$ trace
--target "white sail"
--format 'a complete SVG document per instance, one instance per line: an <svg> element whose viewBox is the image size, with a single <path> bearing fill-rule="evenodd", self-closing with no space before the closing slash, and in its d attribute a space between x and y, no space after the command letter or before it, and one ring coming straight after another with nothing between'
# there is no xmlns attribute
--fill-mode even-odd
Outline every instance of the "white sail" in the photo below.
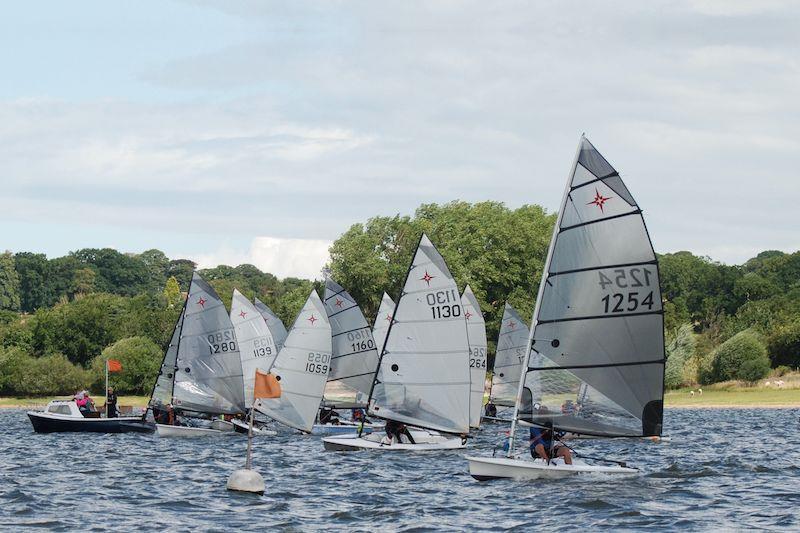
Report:
<svg viewBox="0 0 800 533"><path fill-rule="evenodd" d="M506 302L504 310L501 326L498 338L493 373L491 395L491 401L502 404L513 405L517 392L530 331L528 325L510 304Z"/></svg>
<svg viewBox="0 0 800 533"><path fill-rule="evenodd" d="M241 359L244 386L245 406L252 406L255 375L257 369L268 372L277 356L278 351L271 333L262 316L252 303L236 289L234 288L231 305L230 318L233 323Z"/></svg>
<svg viewBox="0 0 800 533"><path fill-rule="evenodd" d="M295 320L284 345L277 357L270 372L275 375L281 385L281 396L277 398L256 400L255 405L256 410L287 426L306 432L311 432L323 394L329 371L331 358L331 328L323 305L315 290L311 294Z"/></svg>
<svg viewBox="0 0 800 533"><path fill-rule="evenodd" d="M173 333L162 362L151 397L149 404L152 407L163 409L172 404L173 400L174 377L176 368L178 346L184 318L186 310L186 301L174 328Z"/></svg>
<svg viewBox="0 0 800 533"><path fill-rule="evenodd" d="M377 348L368 324L359 306L346 290L330 278L326 281L324 305L331 326L332 336L332 355L329 381L337 381L345 385L357 393L363 394L362 402L368 397L377 367L379 358Z"/></svg>
<svg viewBox="0 0 800 533"><path fill-rule="evenodd" d="M657 260L639 207L616 171L586 138L582 138L577 159L563 201L542 283L534 328L532 347L520 408L522 418L542 418L560 430L603 436L646 436L661 435L664 365L663 313Z"/></svg>
<svg viewBox="0 0 800 533"><path fill-rule="evenodd" d="M370 413L379 417L403 422L415 426L453 433L465 433L469 430L470 371L466 323L457 286L442 257L427 237L423 235L415 253L387 336L370 402Z"/></svg>
<svg viewBox="0 0 800 533"><path fill-rule="evenodd" d="M471 288L467 285L461 298L462 304L467 325L467 330L470 353L469 363L471 378L470 419L470 426L474 428L479 427L482 414L487 365L487 341L485 323L479 304Z"/></svg>
<svg viewBox="0 0 800 533"><path fill-rule="evenodd" d="M374 323L372 333L379 355L382 351L383 347L392 319L392 316L396 307L395 303L388 294L384 292L380 306Z"/></svg>
<svg viewBox="0 0 800 533"><path fill-rule="evenodd" d="M174 383L174 406L182 410L216 414L237 414L245 411L241 362L233 326L223 303L211 286L194 273L190 285L176 356L176 369Z"/></svg>
<svg viewBox="0 0 800 533"><path fill-rule="evenodd" d="M284 324L278 316L265 304L256 297L253 304L262 316L270 331L278 351L280 351L283 346L288 333Z"/></svg>

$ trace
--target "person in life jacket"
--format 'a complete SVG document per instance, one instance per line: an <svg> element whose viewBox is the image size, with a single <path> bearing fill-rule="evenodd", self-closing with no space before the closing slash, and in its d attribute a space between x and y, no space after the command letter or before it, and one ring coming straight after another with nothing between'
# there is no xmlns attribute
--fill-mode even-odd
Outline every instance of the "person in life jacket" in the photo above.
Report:
<svg viewBox="0 0 800 533"><path fill-rule="evenodd" d="M554 438L552 424L552 420L538 417L537 423L541 425L540 427L532 426L530 429L530 452L533 459L540 458L548 462L558 457L562 458L566 464L572 464L572 458L570 450L565 446L559 443L554 443ZM539 415L546 415L548 412L547 407L541 406L538 411Z"/></svg>

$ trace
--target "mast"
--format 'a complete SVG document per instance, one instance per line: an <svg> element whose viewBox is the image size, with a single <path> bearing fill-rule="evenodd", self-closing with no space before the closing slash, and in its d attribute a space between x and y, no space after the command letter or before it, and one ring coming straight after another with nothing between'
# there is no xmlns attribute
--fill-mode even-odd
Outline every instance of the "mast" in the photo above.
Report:
<svg viewBox="0 0 800 533"><path fill-rule="evenodd" d="M545 286L556 241L559 231L569 193L571 189L572 178L576 169L584 136L582 133L565 187L555 223L542 273L542 278L538 290L529 332L525 355L523 362L515 405L511 424L509 442L508 457L514 457L515 435L524 386L532 348L533 337L537 323Z"/></svg>
<svg viewBox="0 0 800 533"><path fill-rule="evenodd" d="M170 337L164 350L164 354L159 372L154 381L154 384L151 390L150 399L143 415L143 419L145 418L147 413L152 407L151 403L153 398L154 393L158 383L158 378L161 374L166 357L172 341L176 329L179 329L178 336L178 343L175 349L177 354L178 347L180 343L180 338L183 325L183 319L188 301L189 292L187 287L187 295L185 299L180 313L173 328L172 336ZM172 396L174 389L175 372L173 367L172 378L172 388L169 395ZM191 287L191 279L189 285Z"/></svg>

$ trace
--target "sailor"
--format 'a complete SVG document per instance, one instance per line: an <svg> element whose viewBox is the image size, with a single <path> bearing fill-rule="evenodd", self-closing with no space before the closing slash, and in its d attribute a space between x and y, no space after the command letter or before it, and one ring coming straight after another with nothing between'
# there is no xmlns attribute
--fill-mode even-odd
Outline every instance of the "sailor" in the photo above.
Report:
<svg viewBox="0 0 800 533"><path fill-rule="evenodd" d="M106 418L116 418L118 413L117 412L117 396L112 386L107 389L106 404Z"/></svg>
<svg viewBox="0 0 800 533"><path fill-rule="evenodd" d="M370 422L366 417L363 409L359 408L353 408L352 411L352 418L354 422L359 423L365 423L369 424Z"/></svg>
<svg viewBox="0 0 800 533"><path fill-rule="evenodd" d="M567 447L553 441L552 421L549 426L539 427L534 426L530 428L530 452L533 459L540 458L549 463L554 458L561 457L566 464L572 464L572 459L570 451ZM546 412L546 408L540 408L540 413Z"/></svg>
<svg viewBox="0 0 800 533"><path fill-rule="evenodd" d="M392 420L387 420L385 426L386 435L391 442L403 443L403 436L405 436L410 444L416 444L411 434L406 425L400 422Z"/></svg>
<svg viewBox="0 0 800 533"><path fill-rule="evenodd" d="M339 419L334 410L326 407L320 408L319 417L319 424L339 424Z"/></svg>
<svg viewBox="0 0 800 533"><path fill-rule="evenodd" d="M497 409L495 405L491 402L490 402L486 404L485 409L485 416L490 417L496 417L497 415Z"/></svg>

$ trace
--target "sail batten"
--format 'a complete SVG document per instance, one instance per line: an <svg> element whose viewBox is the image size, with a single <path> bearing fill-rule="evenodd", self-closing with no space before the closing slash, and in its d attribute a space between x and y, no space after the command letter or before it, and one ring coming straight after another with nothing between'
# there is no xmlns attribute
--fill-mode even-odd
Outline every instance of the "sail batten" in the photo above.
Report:
<svg viewBox="0 0 800 533"><path fill-rule="evenodd" d="M641 436L660 435L663 413L664 346L663 331L663 312L657 259L639 207L617 172L586 138L582 138L577 158L562 204L547 260L537 303L524 383L518 405L519 415L536 423L545 423L563 431L605 436Z"/></svg>

